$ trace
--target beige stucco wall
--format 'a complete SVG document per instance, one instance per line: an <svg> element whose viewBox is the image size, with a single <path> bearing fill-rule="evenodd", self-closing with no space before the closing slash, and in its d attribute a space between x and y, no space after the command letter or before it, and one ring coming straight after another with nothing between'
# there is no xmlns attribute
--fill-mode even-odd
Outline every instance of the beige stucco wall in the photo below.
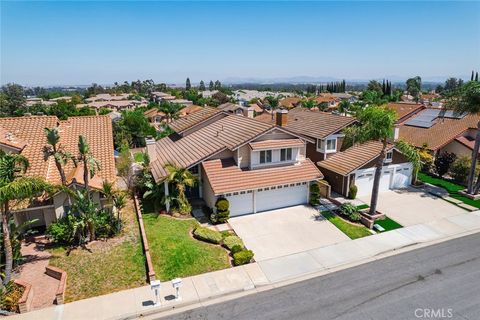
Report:
<svg viewBox="0 0 480 320"><path fill-rule="evenodd" d="M460 143L455 140L454 140L439 150L440 154L441 153L445 151L456 154L458 158L459 157L464 156L471 157L472 153L472 150Z"/></svg>
<svg viewBox="0 0 480 320"><path fill-rule="evenodd" d="M205 170L201 170L202 172L202 195L205 202L208 207L213 208L215 204L216 200L216 198L209 182L205 173Z"/></svg>

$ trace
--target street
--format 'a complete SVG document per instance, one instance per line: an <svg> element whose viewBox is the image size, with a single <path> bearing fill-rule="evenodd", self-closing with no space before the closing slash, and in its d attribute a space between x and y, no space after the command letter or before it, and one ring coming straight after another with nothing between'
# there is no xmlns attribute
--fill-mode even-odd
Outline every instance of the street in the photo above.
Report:
<svg viewBox="0 0 480 320"><path fill-rule="evenodd" d="M256 319L313 319L317 320L324 319L382 319L395 320L424 319L480 319L480 234L475 234L470 236L457 239L402 254L280 288L246 296L238 299L192 310L162 318L163 319L243 319L247 320Z"/></svg>

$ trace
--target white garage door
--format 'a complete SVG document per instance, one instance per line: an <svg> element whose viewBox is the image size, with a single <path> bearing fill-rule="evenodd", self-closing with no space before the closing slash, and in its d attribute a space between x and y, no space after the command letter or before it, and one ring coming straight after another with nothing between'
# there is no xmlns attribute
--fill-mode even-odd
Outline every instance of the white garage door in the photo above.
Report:
<svg viewBox="0 0 480 320"><path fill-rule="evenodd" d="M230 216L237 216L245 214L249 214L254 212L253 207L253 194L250 190L250 192L246 192L242 194L240 193L236 195L233 195L226 197L228 199L230 207Z"/></svg>
<svg viewBox="0 0 480 320"><path fill-rule="evenodd" d="M373 170L370 170L362 172L356 174L355 184L358 190L357 192L357 196L363 196L371 194L373 186L374 175L375 171ZM390 179L391 174L394 169L383 169L382 176L380 182L379 191L385 191L389 189Z"/></svg>
<svg viewBox="0 0 480 320"><path fill-rule="evenodd" d="M286 207L303 204L307 203L308 199L308 187L307 183L297 184L285 185L280 188L277 188L260 191L256 191L255 199L256 205L256 211L258 212L276 209Z"/></svg>
<svg viewBox="0 0 480 320"><path fill-rule="evenodd" d="M404 164L397 168L396 169L394 177L392 183L392 189L404 188L408 187L411 183L412 177L412 165L410 164Z"/></svg>
<svg viewBox="0 0 480 320"><path fill-rule="evenodd" d="M412 168L411 164L407 164L400 165L393 167L388 167L383 169L382 176L380 182L379 191L384 191L392 189L404 188L411 184ZM358 189L357 196L363 196L371 194L373 186L374 173L375 171L371 169L367 169L362 171L359 170L356 174L356 178L355 183ZM392 175L394 177L391 179Z"/></svg>

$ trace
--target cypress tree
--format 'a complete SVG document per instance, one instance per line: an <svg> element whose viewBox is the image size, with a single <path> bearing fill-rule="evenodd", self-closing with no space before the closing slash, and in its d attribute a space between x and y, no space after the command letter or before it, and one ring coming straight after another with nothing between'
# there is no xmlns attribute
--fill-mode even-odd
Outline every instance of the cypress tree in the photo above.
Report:
<svg viewBox="0 0 480 320"><path fill-rule="evenodd" d="M186 87L185 85L186 90L190 90L191 89L191 85L190 80L187 76L186 83Z"/></svg>
<svg viewBox="0 0 480 320"><path fill-rule="evenodd" d="M475 79L476 82L478 82L479 77L478 76L478 72L476 72Z"/></svg>
<svg viewBox="0 0 480 320"><path fill-rule="evenodd" d="M209 85L209 90L212 91L214 90L214 83L211 79Z"/></svg>
<svg viewBox="0 0 480 320"><path fill-rule="evenodd" d="M472 70L471 77L471 81L475 80L474 79L474 70Z"/></svg>
<svg viewBox="0 0 480 320"><path fill-rule="evenodd" d="M201 80L199 86L199 90L201 91L205 91L206 87L205 89L205 84L203 80Z"/></svg>

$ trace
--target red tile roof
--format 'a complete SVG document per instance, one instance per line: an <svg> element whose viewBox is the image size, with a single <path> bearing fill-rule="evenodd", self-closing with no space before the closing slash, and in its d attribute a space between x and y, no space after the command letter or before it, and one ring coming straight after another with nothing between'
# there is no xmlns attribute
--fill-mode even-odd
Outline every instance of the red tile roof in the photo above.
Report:
<svg viewBox="0 0 480 320"><path fill-rule="evenodd" d="M323 161L318 162L317 164L320 168L324 168L345 176L378 157L382 148L382 143L378 141L368 141L368 142L351 147L344 151L337 153ZM390 144L386 150L390 150L394 147Z"/></svg>
<svg viewBox="0 0 480 320"><path fill-rule="evenodd" d="M217 195L236 191L249 190L286 184L312 181L322 179L323 175L313 163L308 158L300 163L292 165L254 170L242 169L237 166L233 159L218 159L204 162L202 164L214 193Z"/></svg>

